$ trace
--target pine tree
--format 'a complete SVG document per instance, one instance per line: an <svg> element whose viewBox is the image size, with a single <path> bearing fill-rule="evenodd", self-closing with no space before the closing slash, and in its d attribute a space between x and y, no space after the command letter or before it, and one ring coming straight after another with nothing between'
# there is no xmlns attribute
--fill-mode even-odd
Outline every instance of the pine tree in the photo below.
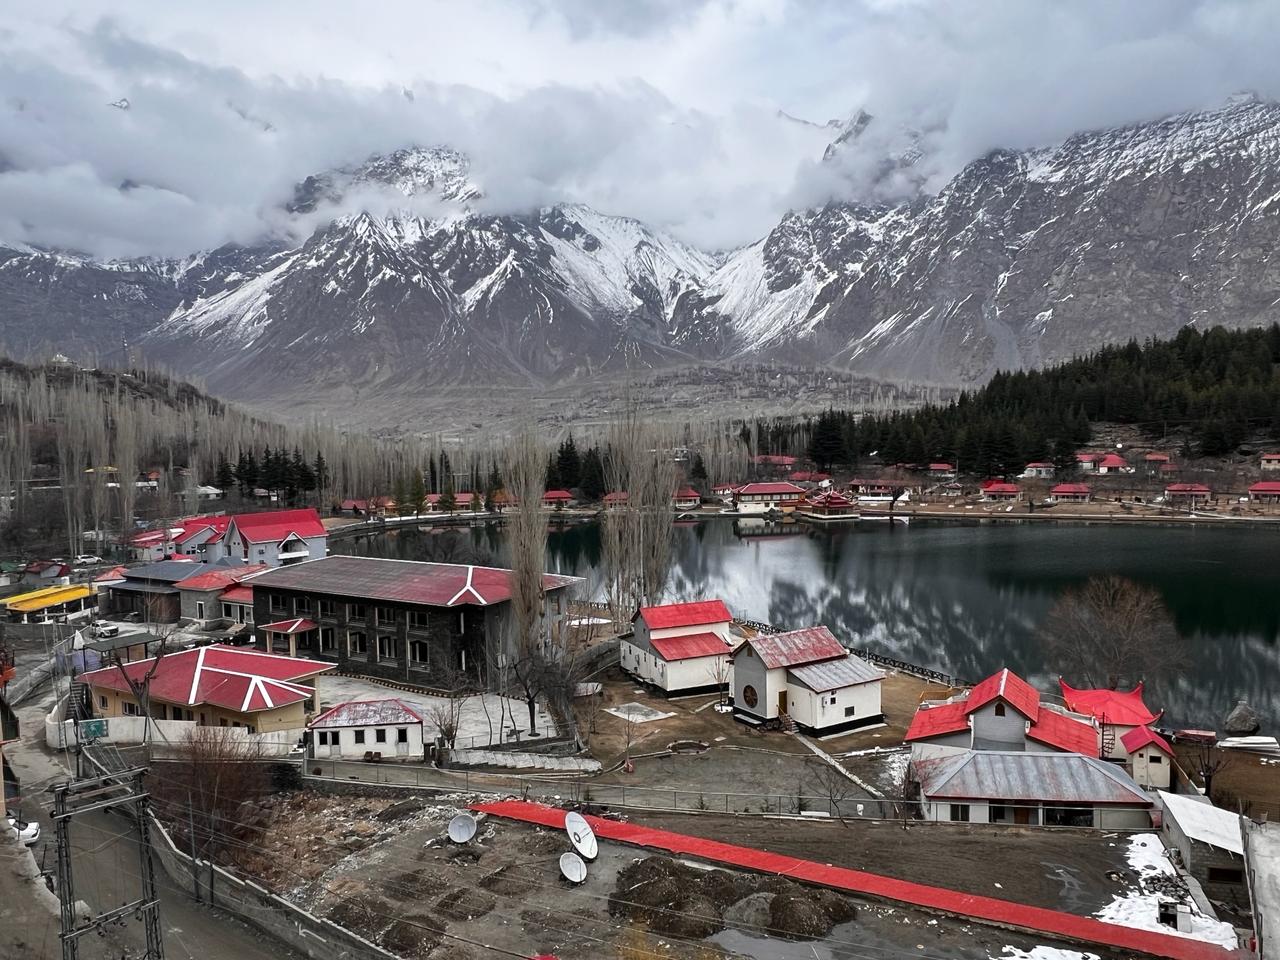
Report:
<svg viewBox="0 0 1280 960"><path fill-rule="evenodd" d="M556 467L559 482L554 486L570 489L579 487L581 462L572 434L560 444L556 457Z"/></svg>
<svg viewBox="0 0 1280 960"><path fill-rule="evenodd" d="M225 492L230 490L235 482L235 473L231 465L224 454L220 454L218 459L214 481L216 486Z"/></svg>
<svg viewBox="0 0 1280 960"><path fill-rule="evenodd" d="M819 415L815 423L807 454L821 469L828 470L836 463L845 461L844 436L839 419L833 409Z"/></svg>
<svg viewBox="0 0 1280 960"><path fill-rule="evenodd" d="M415 514L420 513L426 498L426 491L422 471L419 467L415 466L412 470L408 486L408 497L412 508L409 512Z"/></svg>
<svg viewBox="0 0 1280 960"><path fill-rule="evenodd" d="M587 450L586 454L582 457L579 485L582 496L586 501L593 502L598 501L606 491L606 483L603 462L598 448L593 446Z"/></svg>
<svg viewBox="0 0 1280 960"><path fill-rule="evenodd" d="M547 467L545 485L546 489L560 489L562 486L557 457L553 455L550 458Z"/></svg>
<svg viewBox="0 0 1280 960"><path fill-rule="evenodd" d="M694 482L704 483L709 479L703 458L700 452L694 454L694 457L690 472L690 477Z"/></svg>
<svg viewBox="0 0 1280 960"><path fill-rule="evenodd" d="M452 514L456 509L457 503L452 481L448 480L445 485L438 502L438 506L441 511L447 514Z"/></svg>
<svg viewBox="0 0 1280 960"><path fill-rule="evenodd" d="M408 487L403 476L397 475L394 482L392 495L395 502L395 510L398 516L405 516L411 514L413 511L408 492Z"/></svg>

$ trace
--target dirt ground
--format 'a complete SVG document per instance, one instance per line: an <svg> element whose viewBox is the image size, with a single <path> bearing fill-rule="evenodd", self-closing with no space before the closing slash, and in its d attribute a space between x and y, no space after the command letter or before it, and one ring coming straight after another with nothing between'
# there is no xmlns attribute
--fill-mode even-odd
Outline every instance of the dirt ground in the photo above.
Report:
<svg viewBox="0 0 1280 960"><path fill-rule="evenodd" d="M956 890L1087 915L1106 905L1125 888L1125 880L1136 881L1126 862L1124 836L1068 831L913 823L905 831L899 823L870 821L830 822L751 818L708 817L694 814L638 813L629 818L634 822L670 830ZM1115 871L1122 880L1108 879L1108 871Z"/></svg>
<svg viewBox="0 0 1280 960"><path fill-rule="evenodd" d="M1218 806L1258 818L1265 814L1272 820L1280 818L1280 757L1263 755L1239 750L1225 750L1207 747L1209 764L1220 764L1212 777L1212 800ZM1205 748L1193 743L1174 743L1174 748L1179 764L1203 788L1203 783L1199 773Z"/></svg>
<svg viewBox="0 0 1280 960"><path fill-rule="evenodd" d="M686 861L684 866L624 845L603 842L583 884L574 887L559 877L558 858L570 849L565 834L493 818L481 818L475 841L463 848L450 844L444 831L450 818L467 804L466 796L402 801L370 797L338 797L300 792L276 796L252 812L263 827L253 856L242 858L242 868L307 908L355 930L408 960L470 960L493 955L484 945L521 954L551 953L565 960L666 957L693 960L799 960L841 960L866 956L869 945L879 954L979 960L1029 950L1048 941L888 904L873 903L764 876L714 870ZM642 881L646 870L655 875L678 874L684 880L658 890ZM791 939L770 931L787 923ZM640 860L666 861L637 867ZM716 820L727 828L737 821Z"/></svg>

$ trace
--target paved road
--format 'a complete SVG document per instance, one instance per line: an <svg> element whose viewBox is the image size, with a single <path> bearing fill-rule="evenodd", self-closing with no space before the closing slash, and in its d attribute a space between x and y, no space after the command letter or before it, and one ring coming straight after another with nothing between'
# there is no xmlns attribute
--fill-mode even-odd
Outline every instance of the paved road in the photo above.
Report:
<svg viewBox="0 0 1280 960"><path fill-rule="evenodd" d="M166 956L175 960L298 960L298 955L226 913L196 903L185 888L177 888L155 860ZM72 826L73 872L77 896L99 911L109 909L139 897L140 885L136 829L125 816L96 811L74 818ZM51 708L52 694L46 691L18 709L23 740L6 748L6 755L22 782L22 815L40 822L45 832L34 854L50 871L54 865L53 832L48 812L49 798L44 791L47 784L66 778L67 772L62 757L43 747L43 716ZM130 919L125 926L111 931L119 940L137 947L146 943L141 922Z"/></svg>

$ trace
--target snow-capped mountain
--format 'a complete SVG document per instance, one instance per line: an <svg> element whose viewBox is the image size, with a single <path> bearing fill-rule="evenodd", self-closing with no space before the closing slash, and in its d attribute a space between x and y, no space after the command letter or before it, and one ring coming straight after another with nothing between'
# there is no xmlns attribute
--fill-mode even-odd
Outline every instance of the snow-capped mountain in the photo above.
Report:
<svg viewBox="0 0 1280 960"><path fill-rule="evenodd" d="M730 253L704 253L638 221L569 203L515 216L488 213L465 156L443 147L406 149L303 180L286 205L305 235L248 249L229 247L179 260L102 263L54 252L0 248L0 344L26 355L42 348L108 354L124 338L179 371L199 374L217 391L261 399L307 392L513 382L560 383L606 370L756 358L838 366L887 378L955 384L980 382L997 369L1039 365L1119 340L1171 334L1187 323L1249 325L1280 320L1280 269L1274 257L1280 201L1280 105L1241 97L1218 109L1076 136L1044 150L994 152L968 165L933 196L871 205L837 204L789 214L764 238ZM874 119L860 112L832 129L826 164L838 164L877 141ZM908 131L905 149L860 164L861 168L912 178L920 141Z"/></svg>

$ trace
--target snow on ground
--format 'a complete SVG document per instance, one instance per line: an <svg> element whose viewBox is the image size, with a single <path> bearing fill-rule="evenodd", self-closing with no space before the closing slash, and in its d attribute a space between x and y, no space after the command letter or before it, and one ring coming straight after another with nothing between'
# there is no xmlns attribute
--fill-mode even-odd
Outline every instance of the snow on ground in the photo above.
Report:
<svg viewBox="0 0 1280 960"><path fill-rule="evenodd" d="M1142 891L1142 879L1162 875L1175 875L1176 871L1168 858L1160 838L1156 834L1144 833L1131 836L1127 853L1127 862L1140 876L1140 887L1125 894L1116 896L1113 902L1093 915L1098 919L1124 926L1206 941L1232 949L1238 946L1237 936L1231 924L1205 917L1190 900L1186 900L1191 909L1193 930L1189 933L1181 933L1174 928L1159 922L1158 911L1161 895Z"/></svg>
<svg viewBox="0 0 1280 960"><path fill-rule="evenodd" d="M1004 947L1003 958L1010 960L1099 960L1098 954L1039 945L1027 950L1023 950L1010 946Z"/></svg>
<svg viewBox="0 0 1280 960"><path fill-rule="evenodd" d="M663 719L676 715L672 712L662 712L637 702L629 702L612 708L608 708L605 712L624 720L629 720L635 723L644 723Z"/></svg>
<svg viewBox="0 0 1280 960"><path fill-rule="evenodd" d="M578 626L601 625L611 624L613 621L607 618L589 617L583 617L567 620L567 624L571 626Z"/></svg>

